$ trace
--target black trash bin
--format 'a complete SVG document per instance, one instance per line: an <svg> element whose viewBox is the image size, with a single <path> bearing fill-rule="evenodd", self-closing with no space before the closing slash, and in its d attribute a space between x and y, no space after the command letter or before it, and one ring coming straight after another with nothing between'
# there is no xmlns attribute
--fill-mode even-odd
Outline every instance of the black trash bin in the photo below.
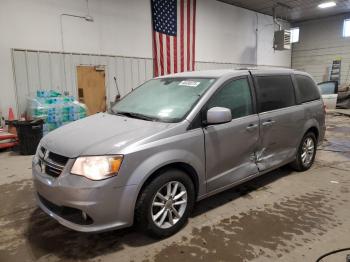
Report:
<svg viewBox="0 0 350 262"><path fill-rule="evenodd" d="M43 125L44 121L40 119L39 120L27 121L14 121L13 124L16 127L19 141L19 150L22 155L31 155L35 154L38 145L40 141L43 136Z"/></svg>

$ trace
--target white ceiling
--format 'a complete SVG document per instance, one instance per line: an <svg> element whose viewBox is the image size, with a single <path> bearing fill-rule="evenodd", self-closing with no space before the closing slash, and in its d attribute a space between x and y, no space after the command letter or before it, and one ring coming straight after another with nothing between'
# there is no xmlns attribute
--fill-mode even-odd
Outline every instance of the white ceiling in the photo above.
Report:
<svg viewBox="0 0 350 262"><path fill-rule="evenodd" d="M350 0L334 0L337 4L336 6L331 8L321 9L317 7L320 3L331 1L332 0L280 0L276 1L272 0L218 0L223 2L255 11L266 14L271 15L273 14L272 10L274 6L278 6L276 10L277 16L283 19L287 20L291 22L296 22L320 18L334 15L346 13L350 12Z"/></svg>

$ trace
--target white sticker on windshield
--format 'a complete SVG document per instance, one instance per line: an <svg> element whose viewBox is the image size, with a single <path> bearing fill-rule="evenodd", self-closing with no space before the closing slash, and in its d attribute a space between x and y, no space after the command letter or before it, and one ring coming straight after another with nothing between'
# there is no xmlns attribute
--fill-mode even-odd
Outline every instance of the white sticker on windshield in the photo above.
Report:
<svg viewBox="0 0 350 262"><path fill-rule="evenodd" d="M197 87L200 83L201 82L189 81L182 81L178 84L181 86Z"/></svg>

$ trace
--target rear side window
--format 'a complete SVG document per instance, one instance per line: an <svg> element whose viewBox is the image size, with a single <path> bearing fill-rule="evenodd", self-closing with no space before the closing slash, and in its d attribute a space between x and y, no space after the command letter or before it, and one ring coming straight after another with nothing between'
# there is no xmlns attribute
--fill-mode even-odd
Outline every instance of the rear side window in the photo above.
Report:
<svg viewBox="0 0 350 262"><path fill-rule="evenodd" d="M233 119L249 115L253 113L252 100L249 83L247 78L240 79L234 80L224 85L211 99L208 103L207 109L214 107L223 107L231 109L231 114Z"/></svg>
<svg viewBox="0 0 350 262"><path fill-rule="evenodd" d="M314 82L310 77L302 75L295 75L295 79L296 79L299 96L301 101L299 102L303 103L311 101L320 99L320 96L318 88Z"/></svg>
<svg viewBox="0 0 350 262"><path fill-rule="evenodd" d="M259 88L258 95L259 93L259 100L260 112L264 112L278 109L295 105L295 96L294 89L291 77L288 75L277 76L279 75L275 75L271 76L261 76L255 77Z"/></svg>

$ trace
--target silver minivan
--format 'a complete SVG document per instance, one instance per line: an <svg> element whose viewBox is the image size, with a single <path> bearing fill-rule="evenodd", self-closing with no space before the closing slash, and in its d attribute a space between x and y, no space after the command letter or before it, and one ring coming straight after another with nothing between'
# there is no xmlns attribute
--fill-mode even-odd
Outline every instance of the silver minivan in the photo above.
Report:
<svg viewBox="0 0 350 262"><path fill-rule="evenodd" d="M283 165L290 164L298 171L308 170L313 163L318 143L322 141L325 133L325 113L318 89L313 79L307 73L286 69L235 70L205 71L181 73L149 80L134 90L112 107L109 113L99 113L60 128L48 134L41 140L33 161L33 174L38 204L42 210L65 226L78 231L96 232L127 227L135 223L148 233L157 237L168 237L184 226L193 208L195 202L275 169Z"/></svg>

